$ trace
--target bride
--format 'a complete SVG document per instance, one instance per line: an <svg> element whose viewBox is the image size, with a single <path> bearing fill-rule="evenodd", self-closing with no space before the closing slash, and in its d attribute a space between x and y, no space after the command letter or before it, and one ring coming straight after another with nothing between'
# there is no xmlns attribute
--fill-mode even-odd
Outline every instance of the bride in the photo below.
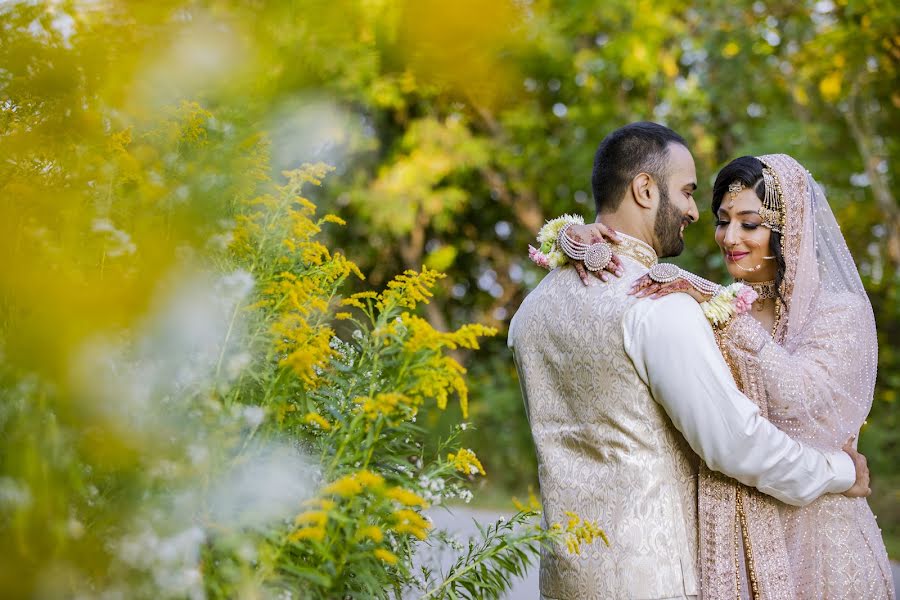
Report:
<svg viewBox="0 0 900 600"><path fill-rule="evenodd" d="M716 339L740 389L759 405L763 415L797 440L824 450L839 450L848 437L857 435L871 407L877 367L877 342L873 312L849 250L822 191L809 173L794 158L782 154L735 159L720 171L714 184L712 210L716 220L715 240L722 251L730 274L758 292L750 310L716 326ZM846 598L893 599L895 595L889 562L879 528L865 498L826 495L804 507L789 506L704 467L700 472L699 501L701 593L707 598ZM661 277L651 272L634 283L634 296L658 298L673 292L686 292L709 308L714 286L692 275ZM569 234L582 240L610 233L602 224L573 227Z"/></svg>

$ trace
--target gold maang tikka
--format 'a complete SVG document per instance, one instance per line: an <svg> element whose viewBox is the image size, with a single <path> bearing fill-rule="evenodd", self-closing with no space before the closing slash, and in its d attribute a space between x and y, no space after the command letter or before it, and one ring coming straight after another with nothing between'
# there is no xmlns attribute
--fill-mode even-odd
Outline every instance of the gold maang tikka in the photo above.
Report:
<svg viewBox="0 0 900 600"><path fill-rule="evenodd" d="M744 188L743 184L740 180L736 180L730 184L729 183L728 191L730 195L730 202L728 208L733 208L736 197L737 194L741 192Z"/></svg>

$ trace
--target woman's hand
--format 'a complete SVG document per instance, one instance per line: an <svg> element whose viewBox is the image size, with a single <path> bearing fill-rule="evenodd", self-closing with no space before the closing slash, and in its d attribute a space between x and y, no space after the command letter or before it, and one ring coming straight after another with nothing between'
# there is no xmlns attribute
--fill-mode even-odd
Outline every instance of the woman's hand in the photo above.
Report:
<svg viewBox="0 0 900 600"><path fill-rule="evenodd" d="M648 274L646 274L637 280L636 280L628 294L640 298L648 296L653 299L657 299L673 293L680 292L686 293L700 303L710 300L713 295L702 292L685 279L678 278L671 282L667 283L660 283L653 281Z"/></svg>
<svg viewBox="0 0 900 600"><path fill-rule="evenodd" d="M621 241L614 229L596 221L595 223L580 225L574 224L569 227L566 233L568 237L574 241L589 244L593 244L605 242L612 244L617 244ZM613 251L610 261L604 269L594 272L588 271L583 262L570 259L583 283L587 286L591 285L592 277L608 282L610 274L620 277L625 273L621 261Z"/></svg>

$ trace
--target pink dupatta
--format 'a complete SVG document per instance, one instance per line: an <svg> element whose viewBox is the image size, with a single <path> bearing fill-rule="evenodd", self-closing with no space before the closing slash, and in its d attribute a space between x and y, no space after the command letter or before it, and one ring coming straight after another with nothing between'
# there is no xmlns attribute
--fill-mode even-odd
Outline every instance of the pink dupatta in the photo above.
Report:
<svg viewBox="0 0 900 600"><path fill-rule="evenodd" d="M780 291L784 302L773 335L747 314L736 318L717 339L741 390L760 407L762 414L797 440L825 450L838 450L852 434L856 436L871 406L877 366L877 342L873 312L852 257L822 191L811 176L795 159L783 154L758 157L774 170L782 189L786 223L781 242L787 270ZM842 577L810 540L835 520L858 520L845 535L859 540L856 548L841 548L841 552L858 553L876 566L865 578L878 580L865 590L890 590L886 595L860 597L893 597L886 552L865 500L831 496L814 501L811 510L786 506L731 479L703 468L700 475L699 504L701 587L706 598L740 598L742 571L749 576L744 592L755 598L780 599L823 597L829 578ZM848 581L827 589L842 589L849 594L856 584ZM859 579L858 569L847 578Z"/></svg>

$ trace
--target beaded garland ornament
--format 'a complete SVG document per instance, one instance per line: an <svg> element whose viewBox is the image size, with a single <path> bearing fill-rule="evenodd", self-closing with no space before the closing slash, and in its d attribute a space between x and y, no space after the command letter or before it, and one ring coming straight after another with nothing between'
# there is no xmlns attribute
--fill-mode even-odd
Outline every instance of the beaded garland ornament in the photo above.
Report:
<svg viewBox="0 0 900 600"><path fill-rule="evenodd" d="M563 252L568 257L573 260L582 261L587 269L592 272L600 271L606 267L611 260L613 255L612 250L609 244L605 242L586 244L582 242L573 240L567 236L567 232L571 224L566 224L560 230L557 237L557 245Z"/></svg>
<svg viewBox="0 0 900 600"><path fill-rule="evenodd" d="M546 222L538 233L537 240L540 248L535 248L529 245L529 258L540 267L550 270L565 265L568 259L559 245L559 234L564 228L575 224L581 225L585 223L581 216L566 214Z"/></svg>
<svg viewBox="0 0 900 600"><path fill-rule="evenodd" d="M673 282L680 278L686 281L695 289L706 295L711 296L710 300L701 303L701 307L706 317L715 328L721 328L728 324L732 318L749 311L753 303L757 298L757 292L744 283L737 282L727 286L722 286L711 282L670 263L660 263L650 269L648 275L653 282L664 284Z"/></svg>

